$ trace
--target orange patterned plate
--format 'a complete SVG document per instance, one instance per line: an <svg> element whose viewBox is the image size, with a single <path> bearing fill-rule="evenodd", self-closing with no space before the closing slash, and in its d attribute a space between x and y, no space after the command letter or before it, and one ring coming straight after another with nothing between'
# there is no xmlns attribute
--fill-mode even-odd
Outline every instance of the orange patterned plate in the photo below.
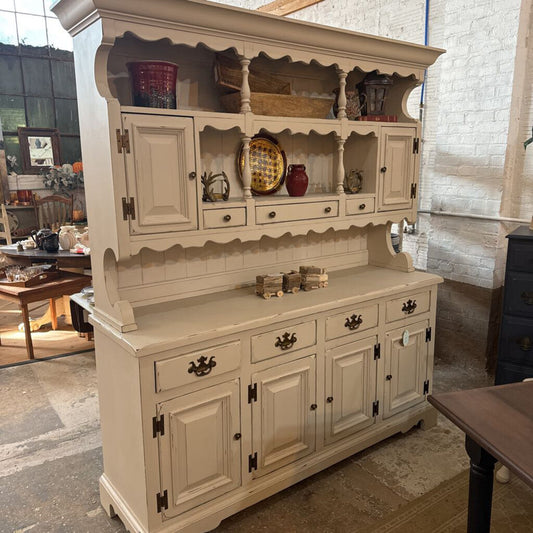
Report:
<svg viewBox="0 0 533 533"><path fill-rule="evenodd" d="M279 144L274 138L263 135L258 136L254 136L250 142L251 191L257 194L271 194L277 191L283 185L287 166L285 153ZM241 179L244 167L244 154L241 146L241 148L238 158L238 165Z"/></svg>

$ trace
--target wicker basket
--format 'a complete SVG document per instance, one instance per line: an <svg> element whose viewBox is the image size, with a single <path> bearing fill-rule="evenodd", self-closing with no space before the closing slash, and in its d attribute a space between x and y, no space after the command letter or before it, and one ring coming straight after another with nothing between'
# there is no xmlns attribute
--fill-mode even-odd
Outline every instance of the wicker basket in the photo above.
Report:
<svg viewBox="0 0 533 533"><path fill-rule="evenodd" d="M251 93L251 104L252 112L258 115L291 117L310 118L326 118L334 102L334 98L318 98L288 95L261 93ZM239 113L241 106L241 99L240 92L221 96L221 102L225 110L232 113Z"/></svg>
<svg viewBox="0 0 533 533"><path fill-rule="evenodd" d="M215 79L218 86L225 90L240 91L242 86L242 72L240 63L232 59L225 56L218 55L215 64ZM291 94L291 83L277 78L271 75L250 70L249 77L249 85L252 92L270 93L279 94Z"/></svg>

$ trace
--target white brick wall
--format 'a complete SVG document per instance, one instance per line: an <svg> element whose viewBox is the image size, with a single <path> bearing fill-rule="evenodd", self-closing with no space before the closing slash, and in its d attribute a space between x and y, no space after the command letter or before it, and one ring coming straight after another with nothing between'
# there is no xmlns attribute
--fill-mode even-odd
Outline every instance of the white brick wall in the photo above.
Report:
<svg viewBox="0 0 533 533"><path fill-rule="evenodd" d="M525 152L521 143L530 136L533 123L533 35L529 35L532 23L532 0L476 0L469 2L454 0L434 0L430 2L429 25L429 45L446 48L446 53L429 69L425 92L420 209L471 214L488 217L502 216L529 219L533 213L533 145ZM418 222L417 235L404 237L404 249L412 253L417 267L438 273L449 279L489 288L501 285L506 243L504 235L518 225L469 218L421 215ZM294 18L423 44L425 0L325 0L289 16ZM265 0L226 0L222 3L254 9L269 2ZM419 92L410 99L410 113L417 117Z"/></svg>

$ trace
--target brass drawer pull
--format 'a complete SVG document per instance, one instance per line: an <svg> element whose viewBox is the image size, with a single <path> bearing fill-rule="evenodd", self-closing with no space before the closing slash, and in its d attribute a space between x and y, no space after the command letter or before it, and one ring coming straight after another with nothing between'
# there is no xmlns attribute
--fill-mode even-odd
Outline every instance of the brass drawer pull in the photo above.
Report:
<svg viewBox="0 0 533 533"><path fill-rule="evenodd" d="M363 318L362 320L361 315L357 316L358 315L354 314L347 318L345 324L343 325L351 330L356 330L363 322Z"/></svg>
<svg viewBox="0 0 533 533"><path fill-rule="evenodd" d="M324 212L328 214L329 213L331 212L332 208L329 206L325 208L324 211Z"/></svg>
<svg viewBox="0 0 533 533"><path fill-rule="evenodd" d="M532 347L531 339L528 337L522 337L516 341L522 351L530 351Z"/></svg>
<svg viewBox="0 0 533 533"><path fill-rule="evenodd" d="M533 305L533 292L522 292L521 294L521 298L523 301L525 305Z"/></svg>
<svg viewBox="0 0 533 533"><path fill-rule="evenodd" d="M409 299L408 301L403 303L402 310L405 314L412 314L415 310L417 306L416 301L417 300L413 300Z"/></svg>
<svg viewBox="0 0 533 533"><path fill-rule="evenodd" d="M359 205L359 209L361 210L364 210L366 207L366 205L367 204L363 203Z"/></svg>
<svg viewBox="0 0 533 533"><path fill-rule="evenodd" d="M289 334L291 333L285 332L282 337L284 337L282 339L278 336L276 341L275 343L275 347L279 347L282 350L287 350L293 347L297 340L295 333Z"/></svg>
<svg viewBox="0 0 533 533"><path fill-rule="evenodd" d="M192 374L194 372L196 376L201 377L208 375L211 371L216 365L215 356L211 356L208 362L206 356L202 356L197 360L198 366L193 360L189 364L190 366L187 372Z"/></svg>
<svg viewBox="0 0 533 533"><path fill-rule="evenodd" d="M276 213L277 212L273 211L271 212L270 212L268 216L270 217L268 218L274 218L276 217Z"/></svg>
<svg viewBox="0 0 533 533"><path fill-rule="evenodd" d="M224 221L229 222L231 219L231 215L228 214L224 216L223 219Z"/></svg>

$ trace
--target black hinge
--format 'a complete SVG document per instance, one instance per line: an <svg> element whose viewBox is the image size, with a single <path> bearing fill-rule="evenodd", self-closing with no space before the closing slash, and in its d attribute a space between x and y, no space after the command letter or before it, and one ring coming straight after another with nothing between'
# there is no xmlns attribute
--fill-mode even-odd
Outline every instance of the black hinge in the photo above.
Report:
<svg viewBox="0 0 533 533"><path fill-rule="evenodd" d="M156 438L158 433L162 436L164 436L164 416L163 413L158 421L157 416L152 418L153 424L153 438Z"/></svg>
<svg viewBox="0 0 533 533"><path fill-rule="evenodd" d="M413 138L413 152L414 154L418 154L419 152L419 144L420 140L417 136L416 138Z"/></svg>
<svg viewBox="0 0 533 533"><path fill-rule="evenodd" d="M374 360L380 359L380 343L377 343L374 347Z"/></svg>
<svg viewBox="0 0 533 533"><path fill-rule="evenodd" d="M429 327L427 328L426 329L426 334L425 341L427 342L431 341L432 333L432 329L433 328Z"/></svg>
<svg viewBox="0 0 533 533"><path fill-rule="evenodd" d="M256 383L252 385L248 385L248 403L252 403L252 401L257 401L257 383Z"/></svg>
<svg viewBox="0 0 533 533"><path fill-rule="evenodd" d="M415 183L411 184L411 191L410 198L416 198L417 186L417 185L418 184Z"/></svg>
<svg viewBox="0 0 533 533"><path fill-rule="evenodd" d="M127 220L129 216L134 221L136 217L135 212L135 205L134 198L130 196L129 203L125 197L122 198L123 216L123 220Z"/></svg>
<svg viewBox="0 0 533 533"><path fill-rule="evenodd" d="M252 470L257 470L257 453L256 451L253 455L249 455L249 472L252 472Z"/></svg>
<svg viewBox="0 0 533 533"><path fill-rule="evenodd" d="M424 383L423 390L423 394L425 395L429 393L429 380L426 380Z"/></svg>
<svg viewBox="0 0 533 533"><path fill-rule="evenodd" d="M372 415L373 417L378 416L379 412L379 401L375 401L373 402L372 411Z"/></svg>
<svg viewBox="0 0 533 533"><path fill-rule="evenodd" d="M157 508L157 513L161 513L162 509L168 509L168 495L167 490L164 490L163 494L162 496L159 492L156 496Z"/></svg>
<svg viewBox="0 0 533 533"><path fill-rule="evenodd" d="M129 131L126 128L123 135L119 129L116 129L116 137L118 154L123 152L123 149L125 153L130 153Z"/></svg>

